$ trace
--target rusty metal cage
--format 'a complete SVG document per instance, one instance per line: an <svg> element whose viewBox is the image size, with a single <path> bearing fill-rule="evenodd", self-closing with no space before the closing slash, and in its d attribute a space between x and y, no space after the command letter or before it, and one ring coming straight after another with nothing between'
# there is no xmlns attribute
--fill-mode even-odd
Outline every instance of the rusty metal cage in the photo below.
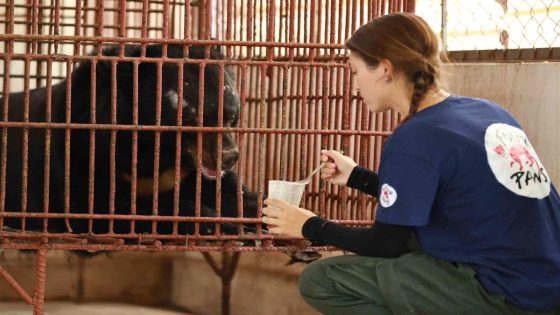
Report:
<svg viewBox="0 0 560 315"><path fill-rule="evenodd" d="M1 248L38 250L36 296L30 297L1 266L1 274L40 315L43 311L45 253L52 249L77 250L208 251L238 252L251 251L331 250L305 241L268 234L261 224L262 201L267 192L267 182L272 179L299 180L319 165L320 149L339 149L369 169L377 169L382 141L400 121L395 113L370 114L354 88L343 44L357 27L377 16L391 12L414 11L414 1L390 0L257 0L245 1L223 0L81 0L10 0L0 5L1 132L0 187L0 236ZM328 185L316 178L307 186L302 205L322 216L349 225L371 225L376 200L357 191ZM230 170L236 173L233 186L219 175L226 167L225 149L231 141L238 147L237 164ZM130 86L127 115L123 114L122 88ZM183 161L187 140L191 152L192 172ZM254 196L255 212L246 211L248 194ZM142 116L147 98L152 100L149 119ZM228 114L230 103L238 99L238 110ZM205 147L215 147L215 156L208 159ZM175 91L165 90L170 81L178 87ZM103 96L107 98L106 108L98 107ZM86 69L81 82L76 79L82 69ZM208 181L208 173L217 175L214 181ZM129 55L131 49L138 49L138 55ZM223 57L211 57L219 49ZM154 79L148 83L147 68ZM197 97L185 101L192 91ZM159 226L165 226L167 233L160 233ZM231 114L239 123L229 123ZM162 77L172 69L173 77ZM127 68L131 76L120 74ZM198 77L194 85L189 76ZM152 149L147 156L144 147ZM235 263L237 255L228 260Z"/></svg>

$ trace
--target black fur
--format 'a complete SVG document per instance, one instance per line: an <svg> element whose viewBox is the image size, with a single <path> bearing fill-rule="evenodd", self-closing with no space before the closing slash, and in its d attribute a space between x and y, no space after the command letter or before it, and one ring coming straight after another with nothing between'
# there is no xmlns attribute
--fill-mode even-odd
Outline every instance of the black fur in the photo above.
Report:
<svg viewBox="0 0 560 315"><path fill-rule="evenodd" d="M69 208L71 213L88 213L88 193L90 146L90 129L73 129L70 133L70 201ZM46 130L32 127L29 131L29 158L28 165L27 212L43 212L45 142ZM131 214L131 209L132 131L117 131L116 137L115 175L116 184L114 210L116 214ZM111 130L96 130L95 137L94 214L108 214L110 195L110 152ZM22 150L23 128L8 128L7 162L6 211L22 212ZM65 208L64 179L65 155L65 129L52 129L50 144L50 187L48 205L48 213L63 213ZM92 62L78 62L71 76L71 122L88 124L92 122L90 114ZM196 165L195 161L197 138L196 133L182 133L181 169L187 172L180 185L180 216L194 216ZM238 160L237 146L232 134L223 133L222 169L227 170L223 176L221 190L222 216L237 217L237 174L231 169ZM156 121L156 109L157 65L152 62L141 62L138 71L138 117L140 125L154 125ZM118 124L133 125L133 63L119 62L117 68L116 120ZM111 124L111 74L112 66L110 61L98 61L96 65L96 124ZM178 88L178 68L175 64L163 63L161 117L161 125L176 125L177 110L173 105L175 92ZM184 92L183 125L197 125L199 74L199 64L184 64ZM219 66L208 64L205 68L203 126L218 126ZM154 165L155 131L139 131L138 136L138 178L153 178ZM224 78L223 123L225 127L237 125L240 105L232 71L226 67ZM175 166L176 132L161 132L159 171L173 170ZM52 122L66 122L66 80L52 86ZM30 91L30 106L29 121L45 122L47 89L43 87ZM216 183L213 178L202 176L202 216L215 216ZM203 165L208 169L216 169L217 133L205 133L203 140ZM24 93L11 93L9 97L9 121L23 122ZM135 221L135 233L148 233L171 234L172 222L158 222L156 231L152 231L152 221ZM173 215L173 189L158 194L158 215ZM244 217L257 217L257 195L244 188ZM152 215L153 196L139 194L136 201L138 215ZM70 226L72 233L89 233L88 220L71 219ZM69 232L63 219L48 219L49 232ZM109 232L109 220L94 220L91 233L100 234ZM114 233L131 233L129 220L114 220ZM183 46L169 44L167 58L183 58ZM43 218L26 220L26 230L43 230ZM204 47L189 46L189 58L204 59ZM149 45L145 57L161 57L162 45ZM18 229L22 228L22 220L18 218L4 218L4 225ZM140 57L140 46L130 45L125 48L125 56ZM118 56L118 45L103 49L104 56ZM192 233L193 224L180 223L179 234ZM210 49L210 59L223 59L222 53L215 47ZM215 224L202 225L211 228Z"/></svg>

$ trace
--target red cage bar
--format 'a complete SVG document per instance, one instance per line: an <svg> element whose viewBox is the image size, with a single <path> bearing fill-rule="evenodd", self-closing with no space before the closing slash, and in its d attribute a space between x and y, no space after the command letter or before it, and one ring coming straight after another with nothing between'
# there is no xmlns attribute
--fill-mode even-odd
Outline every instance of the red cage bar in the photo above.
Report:
<svg viewBox="0 0 560 315"><path fill-rule="evenodd" d="M268 179L299 180L319 165L319 150L325 148L340 149L366 167L377 169L382 142L400 120L395 113L370 114L359 96L355 94L343 44L356 28L374 17L391 12L414 10L414 1L378 0L261 0L243 1L223 0L159 1L137 0L86 0L74 2L63 0L10 0L0 6L0 65L2 76L0 184L0 242L3 249L37 249L36 285L34 297L29 296L1 266L0 274L38 314L43 314L45 255L48 250L223 251L226 259L221 273L224 289L223 313L228 313L229 284L240 252L253 251L332 250L324 247L313 247L309 242L265 233L261 223L261 212ZM303 206L327 218L349 225L367 225L372 223L375 200L361 193L328 185L315 177L305 192ZM213 215L208 216L208 197L204 149L215 136L215 173L220 175L225 162L224 147L230 144L230 133L240 151L233 170L237 173L234 204L238 210L236 216L226 216L234 206L221 199L229 184L218 175L213 186ZM73 76L83 64L90 64L86 123L72 119L79 109L73 99ZM195 149L192 205L193 215L183 216L187 168L183 162L184 144L192 135ZM147 67L155 67L153 123L143 123L142 72ZM11 209L13 193L5 193L14 183L7 180L15 162L10 157L21 150L19 207ZM87 178L87 201L81 210L72 206L80 191L72 181L77 162ZM129 121L124 124L119 114L119 90L129 84L132 90ZM28 204L29 190L35 186L34 178L42 178L41 205L39 210ZM78 132L87 132L86 159L76 159L76 143L71 140ZM229 125L228 109L230 93L239 98L238 125ZM122 134L130 135L129 173L122 173ZM44 116L37 120L34 89L45 87ZM178 87L174 94L164 89L170 78L162 78L167 69L176 69ZM256 194L256 215L251 217L242 185ZM212 117L204 111L210 97L216 97L215 125L205 125ZM142 152L147 135L151 135L150 167L146 168ZM107 64L110 82L107 92L96 87L106 82L96 74ZM167 125L169 99L181 100L176 107L174 122ZM35 164L36 132L40 132L42 158L39 168ZM194 67L198 68L198 86L193 88L185 75ZM119 70L123 65L131 68L131 82L119 80ZM190 47L204 46L204 58L191 58ZM152 196L148 211L136 203L147 194ZM61 189L62 210L53 211L53 200ZM174 45L182 45L183 58L169 57ZM97 107L106 92L111 94L109 109ZM52 149L60 134L63 141L63 157ZM139 56L127 56L130 43L140 45ZM212 48L220 45L224 59L211 58ZM75 232L77 220L87 220L86 232ZM17 104L7 95L23 91L23 101ZM148 56L152 45L161 45L161 56ZM181 103L194 91L198 94L194 105ZM158 225L171 223L170 233L158 233ZM109 45L116 48L114 55L105 55L100 48ZM107 222L107 232L94 233L99 222ZM106 164L108 181L98 176L98 169ZM130 182L130 188L124 194L118 183L124 179ZM19 105L23 106L21 119L9 115ZM53 232L49 228L61 220L65 230ZM63 100L54 92L65 79ZM128 201L125 214L120 207L123 193ZM229 71L236 75L232 93L227 84L232 78ZM58 175L62 178L62 189L52 186ZM184 124L191 110L196 114L192 123ZM191 233L181 233L181 226L193 225ZM108 202L101 207L97 195L105 195ZM169 158L174 161L171 169L162 168ZM3 226L8 222L19 222L16 228ZM235 226L236 234L224 229L227 225ZM42 222L40 230L32 229L38 219ZM12 135L20 132L22 141L15 141ZM162 197L162 191L171 192L172 198ZM150 226L149 233L136 232ZM52 164L61 159L60 169ZM57 119L61 107L64 119ZM245 230L247 225L255 226L254 230ZM217 265L206 255L215 270Z"/></svg>

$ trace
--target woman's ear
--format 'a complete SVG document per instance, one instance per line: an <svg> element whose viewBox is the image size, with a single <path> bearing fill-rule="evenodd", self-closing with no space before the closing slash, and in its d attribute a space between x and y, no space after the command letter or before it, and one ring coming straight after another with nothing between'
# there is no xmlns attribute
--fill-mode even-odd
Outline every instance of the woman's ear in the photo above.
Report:
<svg viewBox="0 0 560 315"><path fill-rule="evenodd" d="M393 72L393 66L391 62L387 59L382 59L380 62L379 66L380 66L383 72L383 74L387 82L391 82L393 78L394 73Z"/></svg>

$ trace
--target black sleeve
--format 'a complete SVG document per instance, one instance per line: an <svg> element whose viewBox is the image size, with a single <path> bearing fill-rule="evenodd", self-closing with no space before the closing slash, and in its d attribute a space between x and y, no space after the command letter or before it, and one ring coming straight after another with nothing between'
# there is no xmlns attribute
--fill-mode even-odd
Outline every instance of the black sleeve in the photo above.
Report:
<svg viewBox="0 0 560 315"><path fill-rule="evenodd" d="M367 169L360 166L356 166L352 171L347 183L348 187L357 189L367 194L377 197L379 189L379 179L377 174L372 171Z"/></svg>
<svg viewBox="0 0 560 315"><path fill-rule="evenodd" d="M407 244L411 234L413 227L387 224L375 222L373 226L369 228L349 227L332 222L316 216L307 220L302 227L303 236L312 241L320 243L325 245L329 245L361 255L365 256L393 258L408 252Z"/></svg>

